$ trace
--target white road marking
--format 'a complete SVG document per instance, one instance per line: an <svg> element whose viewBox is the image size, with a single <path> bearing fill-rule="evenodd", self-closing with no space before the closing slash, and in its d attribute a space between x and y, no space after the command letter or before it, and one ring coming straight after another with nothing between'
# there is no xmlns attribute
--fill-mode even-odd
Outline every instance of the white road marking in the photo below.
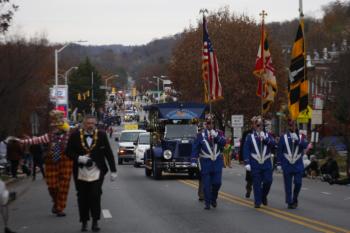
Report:
<svg viewBox="0 0 350 233"><path fill-rule="evenodd" d="M302 190L309 190L309 188L303 187L302 186Z"/></svg>
<svg viewBox="0 0 350 233"><path fill-rule="evenodd" d="M112 218L112 216L109 210L107 209L102 209L102 213L104 218L107 219L108 218Z"/></svg>
<svg viewBox="0 0 350 233"><path fill-rule="evenodd" d="M242 174L237 174L237 176L242 176Z"/></svg>
<svg viewBox="0 0 350 233"><path fill-rule="evenodd" d="M350 197L348 197L343 200L347 201L345 200L350 200Z"/></svg>
<svg viewBox="0 0 350 233"><path fill-rule="evenodd" d="M322 194L327 195L331 195L331 193L327 192L321 192Z"/></svg>

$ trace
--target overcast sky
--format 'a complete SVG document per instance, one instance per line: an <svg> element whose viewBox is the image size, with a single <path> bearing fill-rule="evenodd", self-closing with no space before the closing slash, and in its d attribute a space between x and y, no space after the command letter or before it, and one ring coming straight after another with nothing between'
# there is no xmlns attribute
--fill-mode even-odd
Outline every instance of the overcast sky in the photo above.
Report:
<svg viewBox="0 0 350 233"><path fill-rule="evenodd" d="M154 39L175 34L192 24L196 25L199 15L199 9L206 8L211 12L228 5L230 10L240 14L244 13L258 20L260 12L264 9L269 14L265 22L290 20L298 16L298 10L299 0L11 0L20 6L15 16L11 33L19 33L24 34L28 37L38 34L45 34L51 42L64 42L78 40L87 40L89 44L99 45L108 44L138 45L147 43ZM306 16L322 17L322 6L334 1L328 0L304 0L304 12Z"/></svg>

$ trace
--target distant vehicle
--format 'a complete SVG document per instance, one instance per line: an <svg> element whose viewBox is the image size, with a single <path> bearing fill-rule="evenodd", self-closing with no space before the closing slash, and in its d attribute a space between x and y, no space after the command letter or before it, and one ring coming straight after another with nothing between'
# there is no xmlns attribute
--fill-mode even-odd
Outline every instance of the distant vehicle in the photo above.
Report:
<svg viewBox="0 0 350 233"><path fill-rule="evenodd" d="M146 133L141 133L140 132L139 137L135 146L135 159L134 166L137 167L144 164L144 154L150 147L150 133L148 132Z"/></svg>
<svg viewBox="0 0 350 233"><path fill-rule="evenodd" d="M114 100L115 102L116 96L116 95L112 93L113 94L109 94L109 96L108 100L113 102Z"/></svg>
<svg viewBox="0 0 350 233"><path fill-rule="evenodd" d="M128 121L127 122L136 120L136 115L135 111L131 110L125 110L124 121Z"/></svg>
<svg viewBox="0 0 350 233"><path fill-rule="evenodd" d="M135 158L135 152L134 154L135 148L135 144L137 141L140 133L144 133L147 131L145 130L123 130L121 133L119 138L116 138L117 141L119 141L118 159L118 163L119 165L123 164L123 161L127 161L134 160Z"/></svg>
<svg viewBox="0 0 350 233"><path fill-rule="evenodd" d="M203 104L189 103L181 103L175 102L173 103L156 104L148 106L144 109L149 112L150 123L149 128L152 133L151 136L151 144L150 149L146 151L144 160L145 166L145 176L151 176L152 174L155 179L161 179L163 171L170 173L187 173L191 178L198 174L198 169L191 167L191 158L192 146L198 132L197 124L193 123L193 119L204 119L206 108L207 110L207 105Z"/></svg>

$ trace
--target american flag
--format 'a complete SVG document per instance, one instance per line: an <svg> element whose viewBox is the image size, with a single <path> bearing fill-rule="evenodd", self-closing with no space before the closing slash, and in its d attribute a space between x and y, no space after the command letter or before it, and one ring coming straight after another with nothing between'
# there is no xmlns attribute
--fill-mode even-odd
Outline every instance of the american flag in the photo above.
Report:
<svg viewBox="0 0 350 233"><path fill-rule="evenodd" d="M209 37L207 26L206 18L203 16L203 42L202 65L202 77L204 82L205 96L205 102L210 102L218 100L223 98L222 93L222 89L221 84L219 78L219 70L216 55Z"/></svg>

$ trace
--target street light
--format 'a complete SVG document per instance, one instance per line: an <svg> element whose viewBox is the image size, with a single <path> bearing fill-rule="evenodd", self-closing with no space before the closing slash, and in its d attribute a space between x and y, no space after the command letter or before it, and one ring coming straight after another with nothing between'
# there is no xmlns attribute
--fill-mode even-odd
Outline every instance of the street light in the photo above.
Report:
<svg viewBox="0 0 350 233"><path fill-rule="evenodd" d="M69 72L73 71L71 70L76 70L79 68L75 66L70 68L65 72L64 79L65 77L65 85L68 85L68 76Z"/></svg>
<svg viewBox="0 0 350 233"><path fill-rule="evenodd" d="M80 41L74 41L66 43L64 46L59 49L55 49L55 84L57 87L58 83L58 54L62 51L68 46L73 43L83 43L88 41L78 40Z"/></svg>
<svg viewBox="0 0 350 233"><path fill-rule="evenodd" d="M105 85L107 91L107 86L108 80L109 80L113 78L117 78L120 76L117 74L113 74L115 75L112 75L106 78L105 81Z"/></svg>
<svg viewBox="0 0 350 233"><path fill-rule="evenodd" d="M154 76L151 78L157 79L157 93L158 97L157 102L158 104L160 100L160 95L159 84L159 80L162 80L163 82L166 80L162 79L168 77L166 76L161 75L161 77L155 76ZM164 89L164 84L163 86L163 91Z"/></svg>

